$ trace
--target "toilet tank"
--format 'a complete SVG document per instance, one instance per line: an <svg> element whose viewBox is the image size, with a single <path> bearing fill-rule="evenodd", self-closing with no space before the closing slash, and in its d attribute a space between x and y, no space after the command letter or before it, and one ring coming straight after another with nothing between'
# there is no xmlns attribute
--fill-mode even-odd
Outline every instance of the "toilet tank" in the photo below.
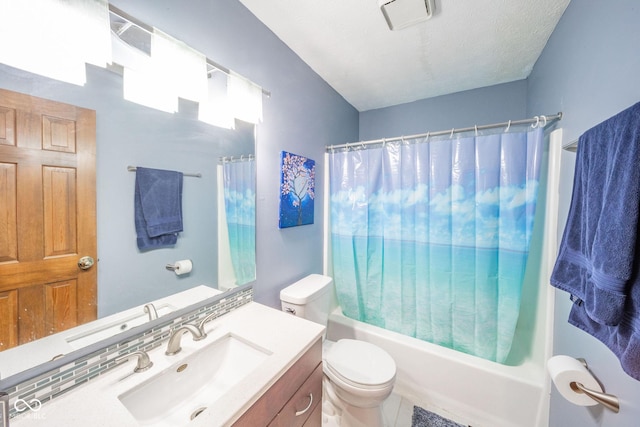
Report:
<svg viewBox="0 0 640 427"><path fill-rule="evenodd" d="M295 315L326 326L327 325L330 305L332 279L331 277L318 274L312 274L281 290L280 295L282 310Z"/></svg>

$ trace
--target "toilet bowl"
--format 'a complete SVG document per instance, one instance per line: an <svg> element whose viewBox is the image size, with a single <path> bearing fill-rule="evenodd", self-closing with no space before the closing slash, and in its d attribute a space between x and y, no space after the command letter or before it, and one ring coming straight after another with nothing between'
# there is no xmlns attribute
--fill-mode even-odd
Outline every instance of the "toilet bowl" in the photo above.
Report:
<svg viewBox="0 0 640 427"><path fill-rule="evenodd" d="M334 343L325 339L323 343L323 425L327 427L331 426L352 427L383 427L381 404L391 393L395 382L396 366L392 357L382 349L370 343L352 339L342 339ZM332 279L327 276L315 274L306 277L282 290L280 294L283 311L296 315L326 326L328 321Z"/></svg>
<svg viewBox="0 0 640 427"><path fill-rule="evenodd" d="M395 362L387 353L375 345L362 341L347 339L343 339L333 343L324 341L330 345L323 345L323 369L324 375L323 417L325 427L337 426L346 427L383 427L383 422L381 406L385 399L391 394L395 380L396 369Z"/></svg>
<svg viewBox="0 0 640 427"><path fill-rule="evenodd" d="M329 348L323 356L323 372L331 383L337 396L348 404L364 408L371 408L379 406L390 394L394 385L396 370L395 362L387 353L375 345L362 341L347 339L342 339Z"/></svg>

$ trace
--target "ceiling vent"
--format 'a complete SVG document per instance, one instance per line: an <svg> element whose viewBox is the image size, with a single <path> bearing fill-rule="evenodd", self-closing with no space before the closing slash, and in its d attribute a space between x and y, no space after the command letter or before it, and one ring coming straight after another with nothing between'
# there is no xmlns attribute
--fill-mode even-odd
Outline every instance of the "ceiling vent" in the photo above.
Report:
<svg viewBox="0 0 640 427"><path fill-rule="evenodd" d="M391 30L399 30L426 20L431 18L435 10L435 0L379 0L378 3L388 25Z"/></svg>

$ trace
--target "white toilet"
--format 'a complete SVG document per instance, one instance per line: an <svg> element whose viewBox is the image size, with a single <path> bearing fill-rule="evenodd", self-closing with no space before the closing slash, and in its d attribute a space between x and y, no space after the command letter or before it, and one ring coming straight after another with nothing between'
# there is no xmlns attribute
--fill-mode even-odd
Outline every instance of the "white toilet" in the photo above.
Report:
<svg viewBox="0 0 640 427"><path fill-rule="evenodd" d="M323 387L323 426L359 427L383 427L381 404L390 395L395 381L396 365L390 355L380 348L368 342L349 339L342 339L334 343L327 340L323 341L323 370L324 374ZM330 306L332 278L324 275L312 274L281 290L280 295L283 311L290 313L327 326Z"/></svg>

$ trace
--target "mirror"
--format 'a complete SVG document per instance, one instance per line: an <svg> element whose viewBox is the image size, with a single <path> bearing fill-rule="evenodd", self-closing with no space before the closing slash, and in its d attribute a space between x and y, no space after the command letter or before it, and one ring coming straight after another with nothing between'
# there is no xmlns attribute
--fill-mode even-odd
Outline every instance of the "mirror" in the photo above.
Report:
<svg viewBox="0 0 640 427"><path fill-rule="evenodd" d="M87 82L83 87L52 80L0 64L0 88L91 109L96 111L96 177L98 261L98 319L201 285L216 288L221 274L219 238L222 233L219 224L219 204L221 184L218 175L218 166L221 158L245 159L255 155L255 126L236 120L235 129L218 128L197 120L198 104L180 99L179 112L172 114L159 111L124 100L122 76L118 70L87 66ZM185 177L183 191L183 211L184 229L174 247L142 252L137 249L133 216L133 202L135 175L126 168L131 165L201 174L201 178ZM164 267L184 258L192 260L194 268L189 275L178 276ZM244 257L256 257L244 249ZM6 377L4 366L0 374Z"/></svg>
<svg viewBox="0 0 640 427"><path fill-rule="evenodd" d="M38 365L63 359L65 355L73 352L77 356L77 351L83 351L88 348L103 347L104 340L115 339L122 339L125 335L141 329L147 329L158 320L163 321L176 316L187 307L192 311L204 303L209 303L215 298L221 298L229 294L206 286L198 286L151 302L142 306L137 306L112 315L29 342L0 352L0 380L19 373Z"/></svg>

